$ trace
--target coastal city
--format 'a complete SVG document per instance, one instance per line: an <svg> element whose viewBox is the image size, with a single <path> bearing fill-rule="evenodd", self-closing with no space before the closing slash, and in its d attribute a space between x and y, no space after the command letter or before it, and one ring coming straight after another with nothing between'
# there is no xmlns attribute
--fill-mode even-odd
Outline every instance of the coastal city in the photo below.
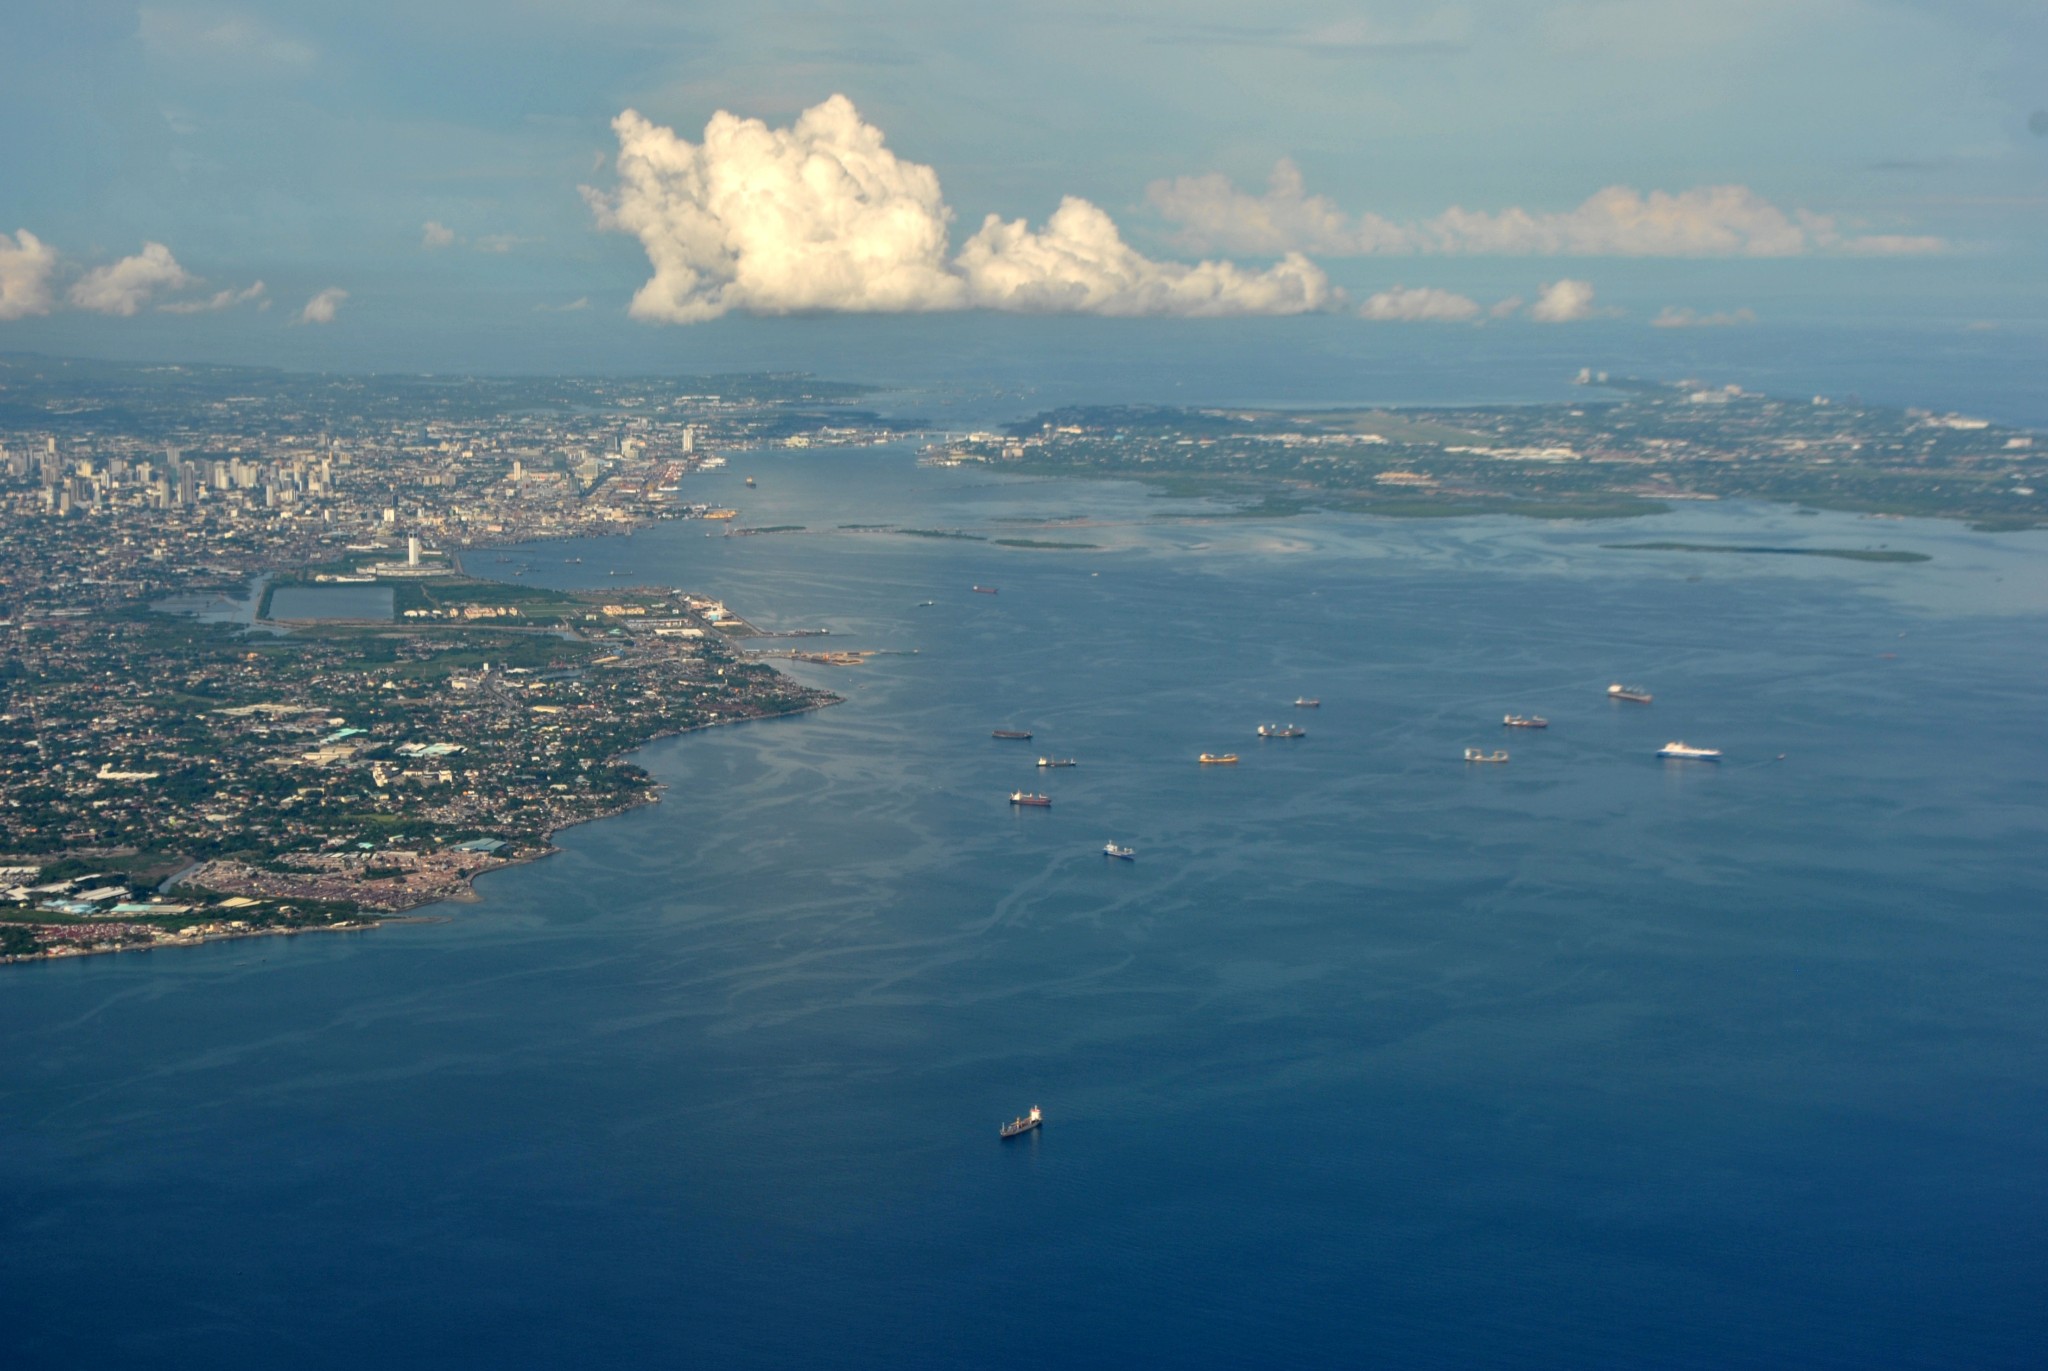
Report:
<svg viewBox="0 0 2048 1371"><path fill-rule="evenodd" d="M848 405L859 391L798 378L523 383L297 378L250 370L137 368L0 358L0 785L0 957L42 957L318 927L354 927L466 891L479 873L546 853L556 830L654 799L657 786L621 755L666 733L811 709L833 701L742 652L754 628L716 599L660 586L573 593L545 589L476 549L617 533L673 517L730 521L736 510L687 498L687 479L721 470L727 452L768 444L871 443L894 435Z"/></svg>

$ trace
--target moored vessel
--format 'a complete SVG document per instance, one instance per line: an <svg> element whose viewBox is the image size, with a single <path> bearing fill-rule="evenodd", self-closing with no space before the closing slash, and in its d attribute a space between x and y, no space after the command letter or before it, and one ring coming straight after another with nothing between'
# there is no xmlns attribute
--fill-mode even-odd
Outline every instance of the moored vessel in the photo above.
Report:
<svg viewBox="0 0 2048 1371"><path fill-rule="evenodd" d="M1000 1127L999 1136L1003 1139L1010 1139L1038 1129L1043 1121L1042 1112L1039 1106L1033 1105L1026 1114L1018 1117Z"/></svg>
<svg viewBox="0 0 2048 1371"><path fill-rule="evenodd" d="M1508 763L1510 754L1504 749L1496 749L1490 752L1477 747L1465 747L1464 752L1464 760L1469 763Z"/></svg>
<svg viewBox="0 0 2048 1371"><path fill-rule="evenodd" d="M1294 703L1296 708L1319 708L1321 699L1311 697L1298 697Z"/></svg>
<svg viewBox="0 0 2048 1371"><path fill-rule="evenodd" d="M999 593L998 589L993 587L988 587L976 584L971 587L973 593L977 593L991 595L995 595Z"/></svg>
<svg viewBox="0 0 2048 1371"><path fill-rule="evenodd" d="M1544 729L1548 727L1547 719L1539 716L1527 716L1510 713L1504 716L1503 723L1505 727L1529 729Z"/></svg>
<svg viewBox="0 0 2048 1371"><path fill-rule="evenodd" d="M991 733L992 738L1007 740L1030 740L1033 735L1029 730L995 729Z"/></svg>
<svg viewBox="0 0 2048 1371"><path fill-rule="evenodd" d="M1013 806L1028 807L1040 807L1049 808L1052 803L1051 797L1038 793L1020 791L1011 792L1010 802Z"/></svg>
<svg viewBox="0 0 2048 1371"><path fill-rule="evenodd" d="M1681 741L1672 741L1659 749L1656 755L1660 758L1719 762L1722 758L1721 750L1691 746Z"/></svg>
<svg viewBox="0 0 2048 1371"><path fill-rule="evenodd" d="M1257 731L1260 738L1300 738L1305 736L1305 730L1291 725L1261 724Z"/></svg>
<svg viewBox="0 0 2048 1371"><path fill-rule="evenodd" d="M1037 762L1037 767L1049 769L1069 768L1077 766L1076 760L1071 758L1063 759L1055 757L1040 757Z"/></svg>
<svg viewBox="0 0 2048 1371"><path fill-rule="evenodd" d="M1233 753L1215 754L1205 752L1199 755L1199 763L1207 765L1234 764L1238 762L1238 755Z"/></svg>
<svg viewBox="0 0 2048 1371"><path fill-rule="evenodd" d="M1614 683L1608 687L1607 693L1610 698L1627 701L1643 703L1650 703L1654 697L1647 690L1639 686Z"/></svg>
<svg viewBox="0 0 2048 1371"><path fill-rule="evenodd" d="M1135 849L1118 845L1113 842L1105 843L1103 850L1104 855L1111 858L1128 861L1134 860L1136 855Z"/></svg>

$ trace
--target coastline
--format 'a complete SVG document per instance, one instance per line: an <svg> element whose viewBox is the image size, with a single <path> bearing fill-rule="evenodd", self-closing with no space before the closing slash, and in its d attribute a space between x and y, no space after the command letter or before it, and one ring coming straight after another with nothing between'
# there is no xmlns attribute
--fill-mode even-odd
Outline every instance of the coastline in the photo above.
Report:
<svg viewBox="0 0 2048 1371"><path fill-rule="evenodd" d="M474 884L482 875L539 861L560 851L553 840L562 832L660 802L667 786L651 782L641 794L542 829L537 847L513 857L480 854L475 866L448 873L413 897L403 894L382 907L368 907L358 899L349 915L329 921L248 925L232 919L189 926L197 932L161 928L112 916L102 921L121 934L102 941L59 942L28 952L0 954L0 965L46 962L111 953L189 947L244 938L325 931L364 932L392 922L434 921L413 912L446 903L482 903ZM842 697L820 691L822 697L778 713L718 718L681 727L663 727L593 761L617 765L655 742L717 727L798 716L843 702ZM743 616L734 614L718 627L725 642L766 635ZM466 576L462 555L490 551L496 544L474 544L455 551L451 559ZM190 862L174 879L185 881L203 875L210 861ZM629 537L642 525L635 520L600 536ZM585 531L541 534L538 541L555 541L590 535ZM77 928L81 925L37 924L31 919L19 919L13 926L35 928ZM250 899L254 885L248 891L210 887L216 894ZM320 899L286 892L257 899ZM291 629L291 622L264 620ZM267 580L278 573L273 569L261 573ZM784 675L764 662L766 670ZM388 887L375 893L388 896Z"/></svg>
<svg viewBox="0 0 2048 1371"><path fill-rule="evenodd" d="M559 853L554 837L567 830L603 821L661 801L668 786L657 784L644 797L580 817L546 830L541 849L516 857L494 859L461 877L453 891L438 891L411 902L327 923L233 928L193 934L162 932L146 941L93 943L57 946L30 953L0 955L0 965L30 964L109 954L187 948L247 938L329 932L368 932L389 924L443 922L453 916L418 915L412 912L450 903L475 904L484 902L474 883L483 876L538 862ZM721 727L799 717L844 702L837 696L772 716L724 719L656 733L604 759L608 761L624 760L656 742Z"/></svg>

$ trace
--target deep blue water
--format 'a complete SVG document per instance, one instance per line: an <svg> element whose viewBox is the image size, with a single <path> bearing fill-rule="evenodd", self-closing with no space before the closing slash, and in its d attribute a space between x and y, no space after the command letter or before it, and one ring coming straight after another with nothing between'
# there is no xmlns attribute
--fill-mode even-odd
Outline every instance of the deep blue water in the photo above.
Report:
<svg viewBox="0 0 2048 1371"><path fill-rule="evenodd" d="M897 650L855 670L800 669L848 698L821 714L664 741L643 757L671 786L665 803L564 834L560 856L495 875L442 922L8 969L0 979L0 1338L9 1367L955 1366L1022 1352L1049 1366L2027 1367L2048 1347L2048 891L2047 538L1725 506L1625 526L1214 519L1123 486L1010 481L880 451L743 457L704 491L812 533L726 540L677 523L629 539L522 549L535 581L660 581L718 593L765 627L830 626L835 644ZM1602 551L1644 536L1926 549L1920 566ZM1085 513L1089 527L1023 535L1103 544L1064 554L836 531L843 522L965 526ZM1671 737L1726 749L1720 767L1657 762ZM995 1125L1038 1102L1045 1130L999 1145ZM1548 715L1547 733L1503 735L1505 710ZM1607 702L1610 680L1649 684L1651 707ZM1508 767L1464 766L1466 744L1510 747ZM1007 792L1043 784L1051 811L1013 812ZM1262 721L1301 721L1306 740L1260 743ZM1030 761L1051 750L1081 765L1045 776ZM1229 748L1238 768L1200 769L1196 753ZM1140 849L1133 865L1098 855L1110 838Z"/></svg>

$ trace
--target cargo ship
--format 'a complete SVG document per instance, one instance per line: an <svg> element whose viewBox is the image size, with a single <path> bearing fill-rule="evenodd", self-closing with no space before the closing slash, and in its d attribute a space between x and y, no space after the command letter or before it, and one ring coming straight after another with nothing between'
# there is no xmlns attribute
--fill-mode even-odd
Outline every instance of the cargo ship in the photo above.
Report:
<svg viewBox="0 0 2048 1371"><path fill-rule="evenodd" d="M1011 793L1010 802L1013 806L1050 808L1052 802L1051 797L1038 793L1024 792L1020 790Z"/></svg>
<svg viewBox="0 0 2048 1371"><path fill-rule="evenodd" d="M1002 1139L1014 1138L1038 1129L1043 1121L1040 1106L1033 1105L1027 1113L1000 1127L999 1134Z"/></svg>
<svg viewBox="0 0 2048 1371"><path fill-rule="evenodd" d="M991 595L995 595L999 593L997 588L978 585L972 585L971 590L975 593Z"/></svg>
<svg viewBox="0 0 2048 1371"><path fill-rule="evenodd" d="M1236 764L1239 760L1237 755L1233 753L1215 754L1205 752L1199 755L1199 762L1205 765Z"/></svg>
<svg viewBox="0 0 2048 1371"><path fill-rule="evenodd" d="M1656 755L1661 758L1718 762L1723 758L1720 750L1691 746L1681 741L1671 741L1659 750Z"/></svg>
<svg viewBox="0 0 2048 1371"><path fill-rule="evenodd" d="M1136 855L1135 849L1118 845L1113 842L1105 844L1103 851L1104 855L1111 858L1128 861L1134 860Z"/></svg>
<svg viewBox="0 0 2048 1371"><path fill-rule="evenodd" d="M1074 758L1062 759L1054 757L1040 757L1037 762L1037 767L1049 769L1070 768L1074 767L1078 764Z"/></svg>
<svg viewBox="0 0 2048 1371"><path fill-rule="evenodd" d="M1537 716L1526 716L1515 714L1506 714L1503 720L1503 726L1512 728L1533 729L1544 729L1548 727L1547 719Z"/></svg>
<svg viewBox="0 0 2048 1371"><path fill-rule="evenodd" d="M1298 697L1294 703L1296 708L1319 708L1321 699L1310 697Z"/></svg>
<svg viewBox="0 0 2048 1371"><path fill-rule="evenodd" d="M1007 740L1030 740L1033 736L1030 731L1003 729L994 729L991 734L992 738Z"/></svg>
<svg viewBox="0 0 2048 1371"><path fill-rule="evenodd" d="M1300 738L1305 736L1305 730L1291 725L1286 726L1266 724L1258 727L1258 735L1262 738Z"/></svg>
<svg viewBox="0 0 2048 1371"><path fill-rule="evenodd" d="M1477 747L1466 747L1464 751L1464 760L1469 763L1496 763L1503 764L1509 762L1509 753L1502 748L1489 752Z"/></svg>
<svg viewBox="0 0 2048 1371"><path fill-rule="evenodd" d="M1608 687L1607 693L1610 698L1620 700L1650 704L1654 696L1642 687L1614 683Z"/></svg>

